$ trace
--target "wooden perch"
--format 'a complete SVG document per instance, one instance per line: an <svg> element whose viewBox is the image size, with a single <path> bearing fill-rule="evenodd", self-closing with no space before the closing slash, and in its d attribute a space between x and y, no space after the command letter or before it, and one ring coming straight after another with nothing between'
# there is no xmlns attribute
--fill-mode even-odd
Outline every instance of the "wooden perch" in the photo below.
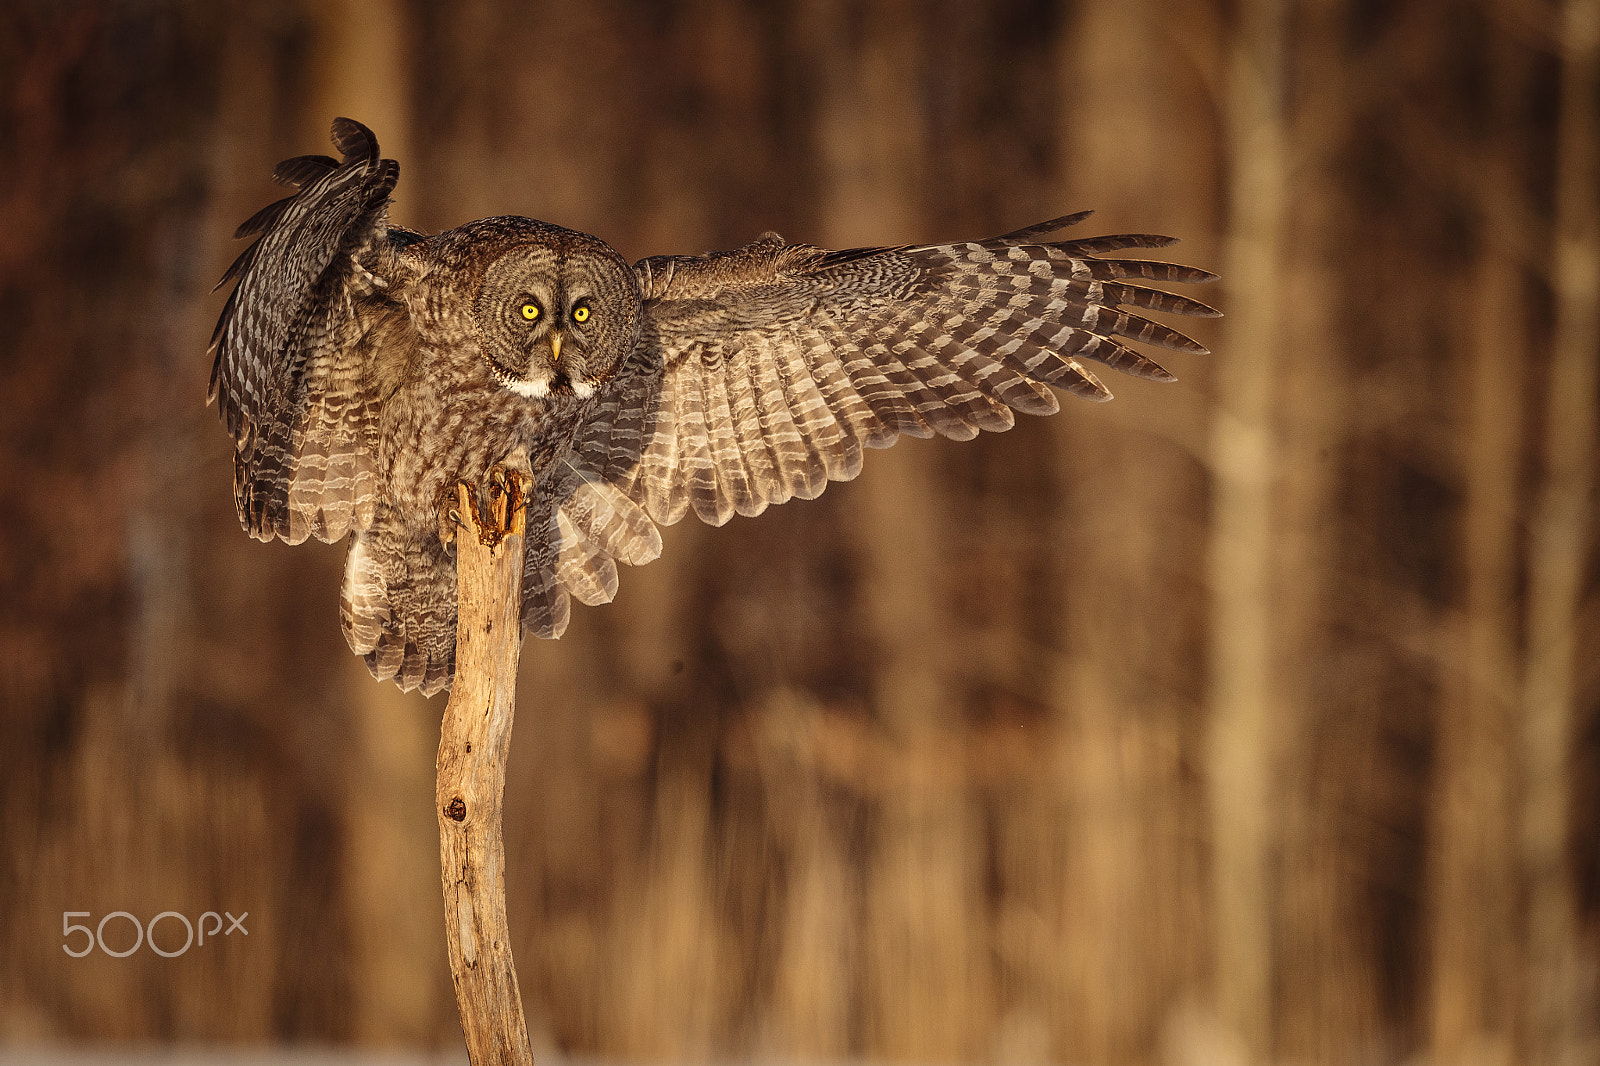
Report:
<svg viewBox="0 0 1600 1066"><path fill-rule="evenodd" d="M458 617L455 676L441 726L436 796L448 955L467 1049L472 1065L533 1063L508 932L505 902L502 802L513 715L521 632L520 622L526 504L531 482L526 474L498 466L489 476L486 513L480 512L474 485L457 485L455 514L440 517L454 526L458 585Z"/></svg>

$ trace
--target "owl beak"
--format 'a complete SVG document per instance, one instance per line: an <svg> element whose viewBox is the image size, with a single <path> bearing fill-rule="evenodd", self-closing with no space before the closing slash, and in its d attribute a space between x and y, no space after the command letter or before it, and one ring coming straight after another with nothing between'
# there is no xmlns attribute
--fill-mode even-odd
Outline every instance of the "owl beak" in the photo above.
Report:
<svg viewBox="0 0 1600 1066"><path fill-rule="evenodd" d="M554 363L559 362L562 342L562 337L560 333L556 331L552 331L549 335L549 343L551 351L551 361Z"/></svg>

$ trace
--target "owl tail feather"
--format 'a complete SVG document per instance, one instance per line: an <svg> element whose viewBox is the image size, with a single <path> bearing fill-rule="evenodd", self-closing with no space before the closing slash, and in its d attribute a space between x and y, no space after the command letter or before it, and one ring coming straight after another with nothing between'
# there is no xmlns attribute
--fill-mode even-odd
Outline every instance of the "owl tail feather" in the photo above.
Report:
<svg viewBox="0 0 1600 1066"><path fill-rule="evenodd" d="M385 512L369 528L353 535L340 600L341 624L347 642L378 680L393 680L404 690L419 689L428 696L450 687L453 677L456 630L455 562L440 544L435 530L410 531ZM618 588L617 560L630 563L649 561L660 551L659 534L637 506L608 486L592 486L575 477L553 484L536 497L528 515L522 615L523 632L545 639L559 638L570 622L572 598L590 606L610 602Z"/></svg>
<svg viewBox="0 0 1600 1066"><path fill-rule="evenodd" d="M390 524L379 522L371 529L354 535L341 594L341 623L347 642L378 680L392 679L405 691L417 689L430 696L449 687L453 676L456 629L455 566L434 534L411 538Z"/></svg>

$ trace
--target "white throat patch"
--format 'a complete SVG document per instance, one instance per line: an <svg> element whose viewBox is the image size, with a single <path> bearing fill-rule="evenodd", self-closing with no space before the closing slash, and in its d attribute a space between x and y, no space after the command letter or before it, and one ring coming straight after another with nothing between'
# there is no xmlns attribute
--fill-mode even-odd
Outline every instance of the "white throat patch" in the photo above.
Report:
<svg viewBox="0 0 1600 1066"><path fill-rule="evenodd" d="M523 380L509 379L502 382L506 387L515 393L525 398L536 399L544 399L549 395L550 383L548 379L542 380Z"/></svg>

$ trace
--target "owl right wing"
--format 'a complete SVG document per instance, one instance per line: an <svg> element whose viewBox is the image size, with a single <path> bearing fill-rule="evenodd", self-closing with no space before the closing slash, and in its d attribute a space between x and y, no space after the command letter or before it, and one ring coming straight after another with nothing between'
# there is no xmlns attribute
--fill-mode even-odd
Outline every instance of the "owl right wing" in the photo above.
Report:
<svg viewBox="0 0 1600 1066"><path fill-rule="evenodd" d="M254 538L298 543L311 534L329 542L371 525L380 485L377 463L377 351L405 344L410 319L393 299L402 275L401 249L421 236L388 224L386 207L399 175L396 161L380 158L375 136L362 124L341 117L333 122L332 139L344 157L303 156L278 164L273 179L299 191L264 208L238 228L236 238L262 234L229 268L217 287L237 278L211 339L215 356L209 393L235 442L235 499L242 525Z"/></svg>
<svg viewBox="0 0 1600 1066"><path fill-rule="evenodd" d="M732 253L645 259L635 266L645 298L641 341L575 445L574 477L611 486L638 502L657 523L675 523L690 510L714 526L794 497L813 498L831 481L856 477L865 447L886 447L901 435L963 438L1013 425L1013 410L1043 415L1059 409L1050 385L1096 401L1111 395L1084 363L1088 359L1136 376L1171 381L1170 373L1129 345L1132 340L1188 353L1207 350L1184 334L1122 308L1211 316L1219 313L1203 303L1126 279L1190 283L1215 280L1204 270L1145 260L1096 257L1098 253L1169 246L1173 238L1135 234L1050 242L1042 238L1087 216L1087 211L982 241L934 246L865 248L837 252L786 243L772 234Z"/></svg>

